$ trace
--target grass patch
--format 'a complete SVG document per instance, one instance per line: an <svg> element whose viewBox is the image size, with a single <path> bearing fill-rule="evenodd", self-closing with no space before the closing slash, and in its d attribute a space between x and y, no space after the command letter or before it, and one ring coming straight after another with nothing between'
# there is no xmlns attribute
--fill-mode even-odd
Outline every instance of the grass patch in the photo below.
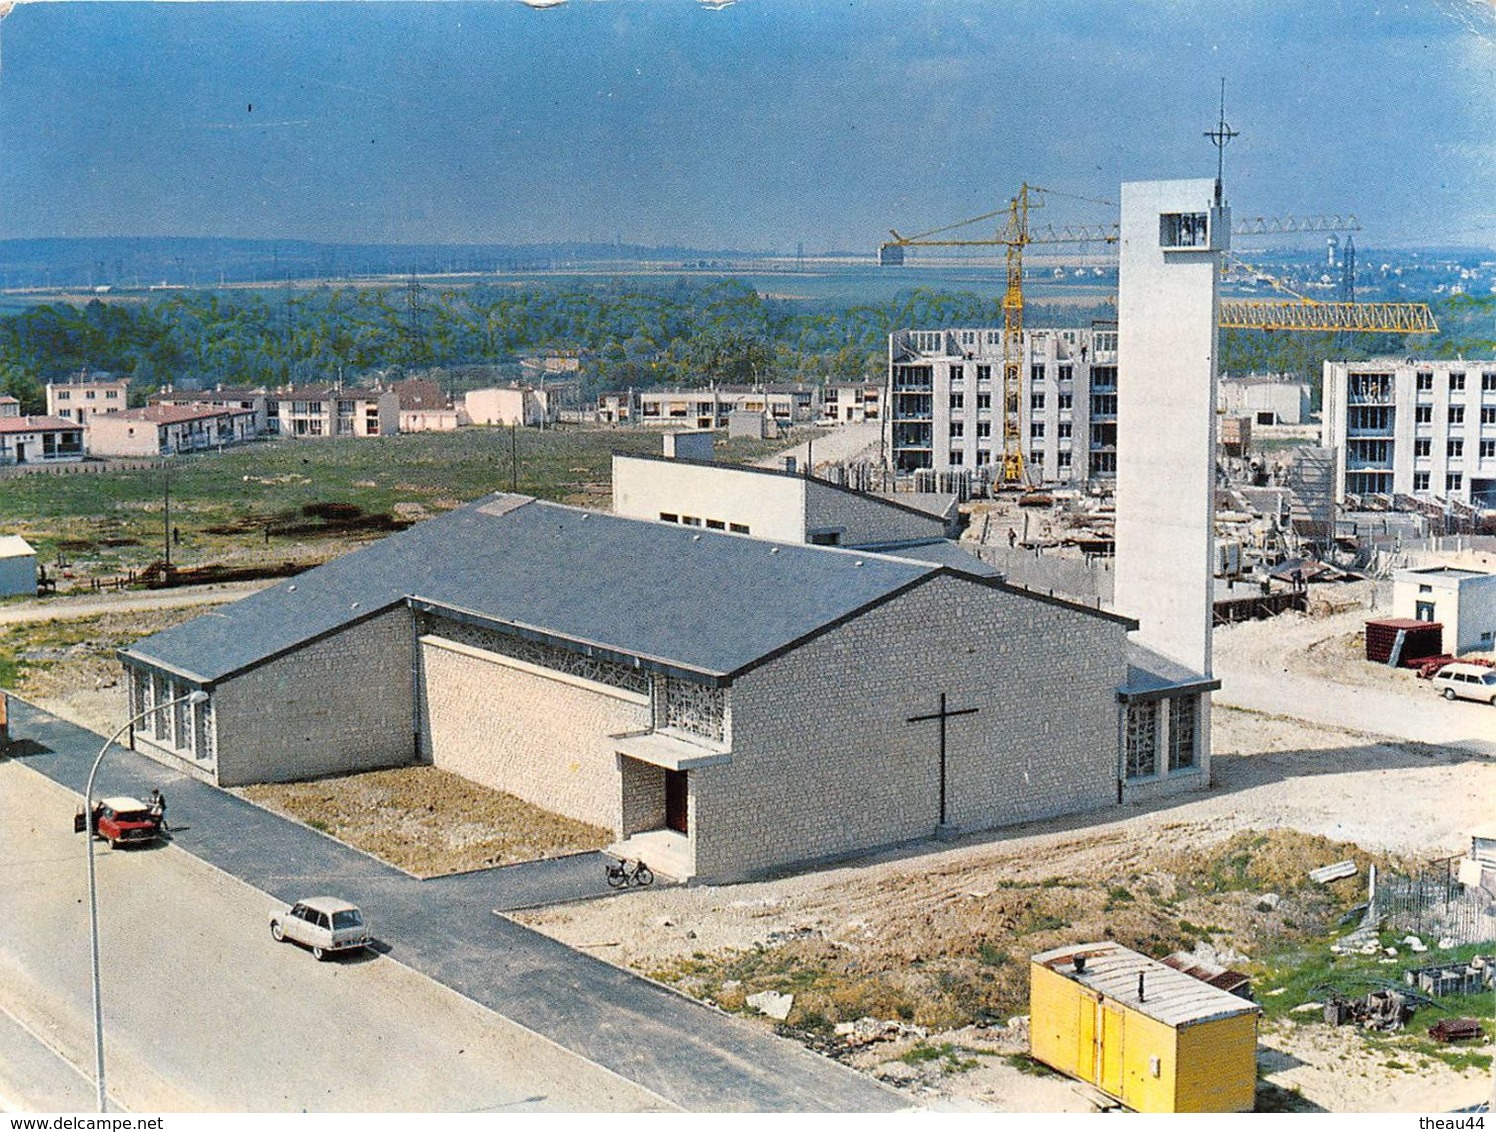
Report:
<svg viewBox="0 0 1496 1132"><path fill-rule="evenodd" d="M942 1073L948 1074L968 1071L978 1066L978 1061L974 1058L963 1056L966 1051L950 1043L931 1044L924 1042L919 1042L900 1056L899 1060L914 1066L920 1066L936 1063Z"/></svg>
<svg viewBox="0 0 1496 1132"><path fill-rule="evenodd" d="M1056 1078L1064 1075L1046 1064L1026 1054L1021 1053L1003 1054L1002 1059L1019 1072L1031 1076Z"/></svg>

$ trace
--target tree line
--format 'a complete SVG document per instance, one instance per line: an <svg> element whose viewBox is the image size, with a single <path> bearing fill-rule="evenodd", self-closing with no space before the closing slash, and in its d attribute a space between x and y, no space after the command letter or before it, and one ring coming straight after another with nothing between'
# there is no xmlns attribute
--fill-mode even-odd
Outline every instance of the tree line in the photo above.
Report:
<svg viewBox="0 0 1496 1132"><path fill-rule="evenodd" d="M618 280L521 286L321 287L275 291L184 291L139 302L52 303L0 318L0 391L19 397L25 412L43 411L42 385L84 368L129 376L135 401L165 384L251 386L387 378L433 367L512 363L527 351L576 350L582 358L584 395L606 388L782 381L882 380L888 334L895 329L1002 325L999 299L916 287L885 302L842 306L766 297L739 279L707 282ZM1403 353L1408 345L1360 337L1348 346L1328 336L1232 331L1223 336L1223 367L1230 372L1291 372L1314 380L1323 359L1368 352ZM1458 296L1440 306L1445 331L1420 353L1492 352L1493 300ZM1033 305L1030 324L1075 325L1115 315L1111 307L1082 311Z"/></svg>

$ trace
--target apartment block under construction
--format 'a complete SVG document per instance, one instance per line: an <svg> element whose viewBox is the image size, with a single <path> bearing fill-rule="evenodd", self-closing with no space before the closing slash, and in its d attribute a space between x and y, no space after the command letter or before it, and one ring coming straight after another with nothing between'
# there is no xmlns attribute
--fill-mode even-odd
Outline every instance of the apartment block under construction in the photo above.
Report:
<svg viewBox="0 0 1496 1132"><path fill-rule="evenodd" d="M989 483L999 478L1003 460L1003 332L1001 328L900 331L889 336L889 409L891 462L896 472L907 473L922 469L969 474L975 483ZM1116 473L1117 404L1117 330L1113 324L1083 329L1031 329L1024 331L1017 408L1021 453L1028 481L1079 486L1113 480Z"/></svg>

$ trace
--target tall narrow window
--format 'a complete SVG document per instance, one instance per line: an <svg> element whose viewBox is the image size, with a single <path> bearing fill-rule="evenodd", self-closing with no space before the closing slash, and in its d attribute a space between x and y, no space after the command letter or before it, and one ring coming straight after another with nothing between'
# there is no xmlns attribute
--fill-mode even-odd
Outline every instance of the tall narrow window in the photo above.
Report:
<svg viewBox="0 0 1496 1132"><path fill-rule="evenodd" d="M1172 698L1169 702L1169 768L1171 772L1196 766L1198 698L1194 696Z"/></svg>
<svg viewBox="0 0 1496 1132"><path fill-rule="evenodd" d="M1158 701L1142 701L1129 704L1127 708L1125 754L1126 775L1129 779L1153 776L1157 771L1158 725Z"/></svg>

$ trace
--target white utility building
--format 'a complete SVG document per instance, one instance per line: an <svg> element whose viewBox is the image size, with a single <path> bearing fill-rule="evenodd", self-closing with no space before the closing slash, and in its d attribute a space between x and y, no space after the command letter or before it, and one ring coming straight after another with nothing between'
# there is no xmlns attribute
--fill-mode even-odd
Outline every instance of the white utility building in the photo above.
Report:
<svg viewBox="0 0 1496 1132"><path fill-rule="evenodd" d="M37 589L36 552L21 536L0 536L0 598L24 594L35 596Z"/></svg>

